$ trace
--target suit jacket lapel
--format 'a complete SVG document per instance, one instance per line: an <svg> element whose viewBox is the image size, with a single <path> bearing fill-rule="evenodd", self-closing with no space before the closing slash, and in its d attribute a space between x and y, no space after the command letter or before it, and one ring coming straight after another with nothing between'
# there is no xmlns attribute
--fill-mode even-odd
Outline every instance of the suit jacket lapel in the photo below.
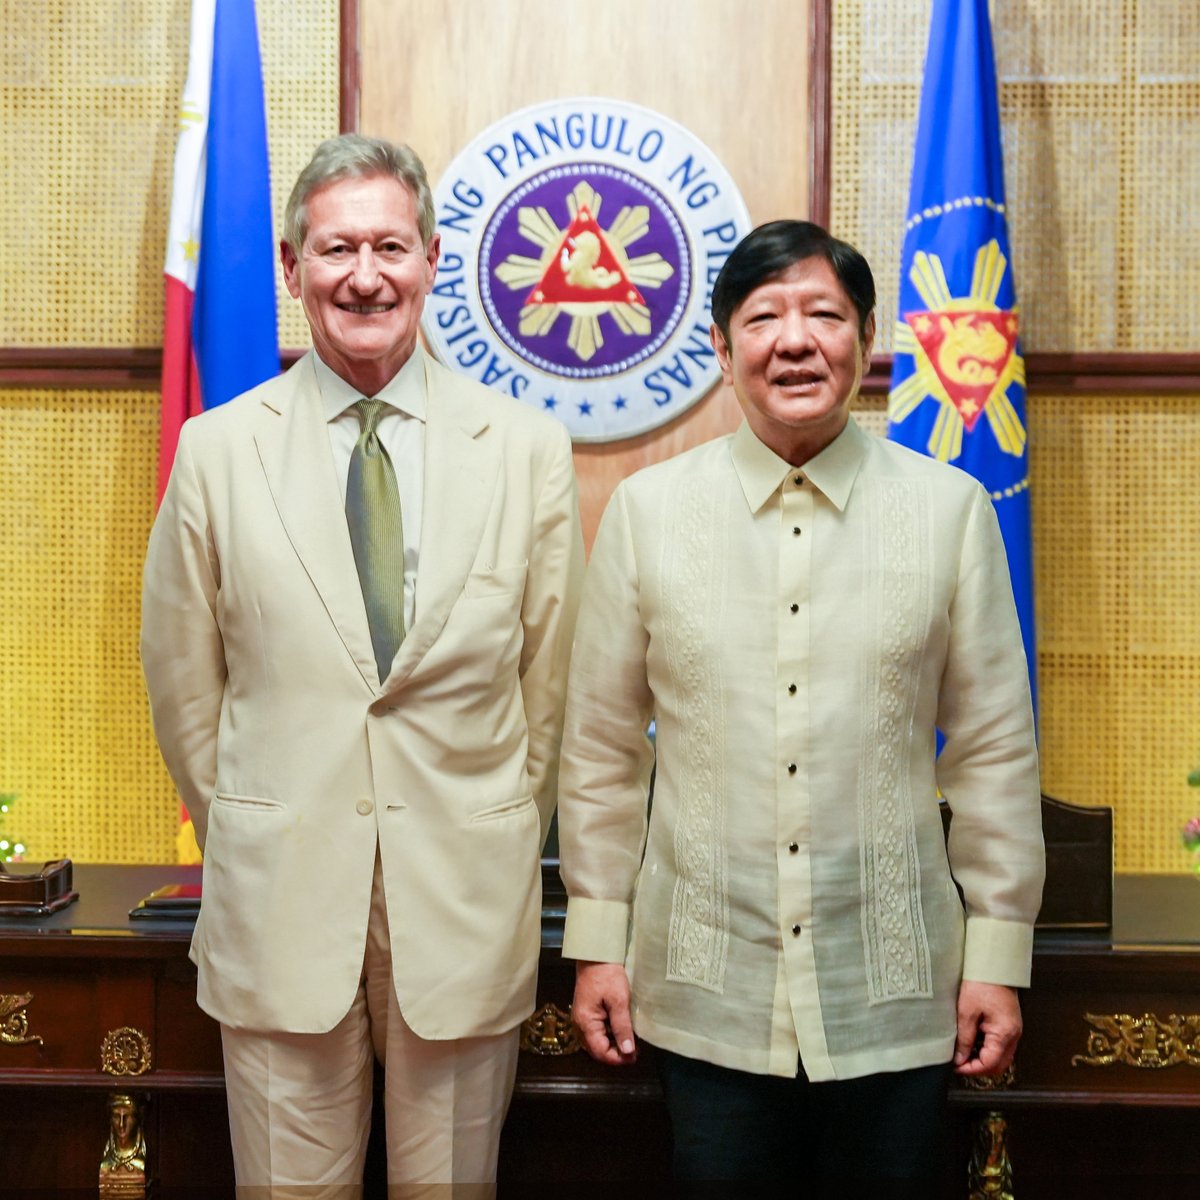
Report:
<svg viewBox="0 0 1200 1200"><path fill-rule="evenodd" d="M332 457L319 390L310 354L297 363L283 379L293 386L279 398L274 392L263 402L279 416L263 424L255 436L261 462L280 518L292 545L314 585L345 646L372 692L377 689L377 672L362 595Z"/></svg>
<svg viewBox="0 0 1200 1200"><path fill-rule="evenodd" d="M488 424L486 414L469 399L464 400L454 376L425 357L427 404L425 445L423 512L416 596L416 616L395 660L384 690L398 685L412 673L441 631L475 561L494 491L499 465L496 456L478 438Z"/></svg>

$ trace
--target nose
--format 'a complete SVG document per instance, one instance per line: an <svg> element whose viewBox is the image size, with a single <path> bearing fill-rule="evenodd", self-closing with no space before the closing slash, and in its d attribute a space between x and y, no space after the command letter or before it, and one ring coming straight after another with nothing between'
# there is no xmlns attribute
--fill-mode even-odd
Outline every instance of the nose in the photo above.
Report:
<svg viewBox="0 0 1200 1200"><path fill-rule="evenodd" d="M374 292L379 284L379 274L374 251L370 245L364 243L359 248L354 259L350 283L358 291L364 293Z"/></svg>
<svg viewBox="0 0 1200 1200"><path fill-rule="evenodd" d="M781 351L800 354L809 351L814 346L813 327L806 314L797 309L790 309L784 316L778 327L778 340Z"/></svg>

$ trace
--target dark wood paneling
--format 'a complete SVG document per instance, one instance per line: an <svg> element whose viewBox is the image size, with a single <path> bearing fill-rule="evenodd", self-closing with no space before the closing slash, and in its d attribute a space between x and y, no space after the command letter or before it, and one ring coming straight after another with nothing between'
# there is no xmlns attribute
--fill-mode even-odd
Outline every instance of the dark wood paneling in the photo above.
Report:
<svg viewBox="0 0 1200 1200"><path fill-rule="evenodd" d="M359 32L359 0L340 0L339 59L340 98L339 107L339 132L353 132L358 130L361 88L360 75Z"/></svg>
<svg viewBox="0 0 1200 1200"><path fill-rule="evenodd" d="M830 178L832 123L831 98L832 12L831 0L810 0L809 91L810 141L809 198L810 220L824 227L828 226L830 215Z"/></svg>

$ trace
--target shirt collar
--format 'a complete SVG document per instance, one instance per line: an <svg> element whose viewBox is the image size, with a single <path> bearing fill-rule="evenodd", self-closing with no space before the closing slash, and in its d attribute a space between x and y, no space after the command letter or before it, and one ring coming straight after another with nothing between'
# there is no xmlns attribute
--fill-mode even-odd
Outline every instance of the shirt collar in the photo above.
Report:
<svg viewBox="0 0 1200 1200"><path fill-rule="evenodd" d="M828 446L799 468L789 464L758 439L745 420L733 436L731 451L734 466L751 512L757 512L778 489L790 473L801 474L840 511L844 510L868 448L868 435L862 432L850 416L845 428Z"/></svg>
<svg viewBox="0 0 1200 1200"><path fill-rule="evenodd" d="M423 422L426 418L425 375L421 348L417 346L404 365L375 396L389 406ZM335 372L314 352L314 364L324 412L327 422L335 420L364 396Z"/></svg>

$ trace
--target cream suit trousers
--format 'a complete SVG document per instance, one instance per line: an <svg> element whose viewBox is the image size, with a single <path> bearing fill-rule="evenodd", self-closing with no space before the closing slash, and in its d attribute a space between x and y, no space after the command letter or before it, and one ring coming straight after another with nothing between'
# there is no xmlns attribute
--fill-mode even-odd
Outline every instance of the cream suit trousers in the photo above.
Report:
<svg viewBox="0 0 1200 1200"><path fill-rule="evenodd" d="M382 876L377 854L362 979L352 1007L335 1028L324 1034L261 1033L221 1027L238 1200L353 1200L363 1195L362 1178L371 1116L373 1056L384 1065L388 1200L485 1200L493 1196L500 1133L513 1087L518 1049L518 1030L496 1036L443 1041L423 1040L413 1033L401 1014L394 986Z"/></svg>

